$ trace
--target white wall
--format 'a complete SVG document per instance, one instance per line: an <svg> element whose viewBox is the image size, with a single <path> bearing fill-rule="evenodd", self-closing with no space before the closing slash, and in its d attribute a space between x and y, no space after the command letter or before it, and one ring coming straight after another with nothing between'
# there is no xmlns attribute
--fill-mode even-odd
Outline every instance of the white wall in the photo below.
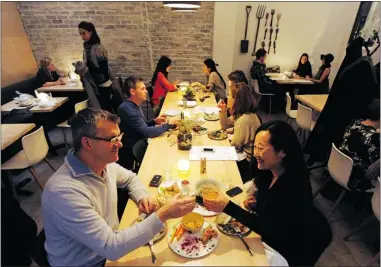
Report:
<svg viewBox="0 0 381 267"><path fill-rule="evenodd" d="M276 22L276 14L281 11L282 15L279 24L279 32L277 42L276 54L273 54L273 46L267 59L267 66L280 65L281 71L292 70L296 67L301 54L305 52L309 54L314 74L321 65L320 54L332 53L335 57L330 78L331 84L344 57L347 44L350 35L360 2L243 2L215 2L215 15L213 56L216 62L220 63L219 71L226 77L231 70L242 69L250 78L249 71L254 59L251 55L254 45L255 32L257 28L256 12L258 4L266 5L266 13L275 8L274 22ZM251 5L252 9L250 15L248 29L249 53L240 54L240 42L244 37L246 17L245 5ZM265 17L261 21L257 43L257 49L261 47L261 42L264 36ZM269 30L266 39L266 50L268 50ZM273 22L274 31L271 39L275 40L275 27ZM267 25L269 29L271 14ZM231 31L234 26L234 32Z"/></svg>

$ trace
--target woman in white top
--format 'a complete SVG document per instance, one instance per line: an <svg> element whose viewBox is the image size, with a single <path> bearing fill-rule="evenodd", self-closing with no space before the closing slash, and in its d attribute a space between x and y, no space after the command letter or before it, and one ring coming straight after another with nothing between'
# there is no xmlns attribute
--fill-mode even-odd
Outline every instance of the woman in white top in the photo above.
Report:
<svg viewBox="0 0 381 267"><path fill-rule="evenodd" d="M215 62L211 59L207 59L204 61L203 68L203 73L207 75L208 81L206 87L206 88L209 92L213 92L215 93L215 97L217 102L221 99L226 99L226 85L223 78L222 77L218 71L217 71Z"/></svg>

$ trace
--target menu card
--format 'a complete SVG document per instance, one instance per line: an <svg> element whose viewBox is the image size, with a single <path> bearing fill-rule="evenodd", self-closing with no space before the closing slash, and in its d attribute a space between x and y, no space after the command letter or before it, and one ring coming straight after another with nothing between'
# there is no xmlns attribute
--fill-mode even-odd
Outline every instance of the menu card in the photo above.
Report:
<svg viewBox="0 0 381 267"><path fill-rule="evenodd" d="M203 157L204 157L208 160L215 161L237 161L238 157L234 146L193 146L192 147L189 154L189 160L194 161L199 160Z"/></svg>

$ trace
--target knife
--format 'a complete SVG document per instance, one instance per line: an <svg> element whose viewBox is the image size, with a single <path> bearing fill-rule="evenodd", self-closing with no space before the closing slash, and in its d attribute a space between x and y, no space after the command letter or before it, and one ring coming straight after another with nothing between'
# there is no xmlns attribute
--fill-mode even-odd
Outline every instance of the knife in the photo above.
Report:
<svg viewBox="0 0 381 267"><path fill-rule="evenodd" d="M151 239L148 244L148 245L150 249L152 261L152 263L156 263L156 256L153 249L153 242Z"/></svg>
<svg viewBox="0 0 381 267"><path fill-rule="evenodd" d="M233 230L241 240L244 244L250 255L253 256L253 253L248 245L244 239L238 227L236 226L229 225L229 228L230 226L232 230L233 228Z"/></svg>

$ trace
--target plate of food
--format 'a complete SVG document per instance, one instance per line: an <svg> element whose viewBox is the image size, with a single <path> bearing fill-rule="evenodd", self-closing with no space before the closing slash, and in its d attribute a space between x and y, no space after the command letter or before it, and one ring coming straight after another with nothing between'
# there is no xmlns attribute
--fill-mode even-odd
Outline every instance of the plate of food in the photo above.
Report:
<svg viewBox="0 0 381 267"><path fill-rule="evenodd" d="M251 231L250 228L247 227L239 222L235 219L228 215L224 213L220 213L217 217L215 222L217 226L217 227L222 233L233 236L237 236L237 235L233 228L237 226L240 230L242 235L245 236L249 235Z"/></svg>
<svg viewBox="0 0 381 267"><path fill-rule="evenodd" d="M170 248L177 254L183 257L188 258L199 258L207 255L211 253L217 246L219 241L219 237L218 232L214 228L210 222L204 221L202 216L197 214L199 217L195 216L195 213L191 212L184 216L182 221L175 225L171 232L168 236L168 243ZM187 216L191 217L189 223L184 224L184 220ZM185 225L187 225L196 230L191 230Z"/></svg>
<svg viewBox="0 0 381 267"><path fill-rule="evenodd" d="M169 109L165 111L164 114L168 116L172 117L180 115L181 111L179 110L173 109Z"/></svg>
<svg viewBox="0 0 381 267"><path fill-rule="evenodd" d="M208 133L208 137L213 140L223 140L227 138L228 136L224 129L223 131L221 128L221 130L213 131Z"/></svg>
<svg viewBox="0 0 381 267"><path fill-rule="evenodd" d="M194 131L195 135L203 135L207 133L208 131L208 129L204 127L200 126L195 126L191 129Z"/></svg>
<svg viewBox="0 0 381 267"><path fill-rule="evenodd" d="M166 198L168 198L172 197L177 194L181 192L181 181L166 181L162 183L161 184L158 188L158 193Z"/></svg>

